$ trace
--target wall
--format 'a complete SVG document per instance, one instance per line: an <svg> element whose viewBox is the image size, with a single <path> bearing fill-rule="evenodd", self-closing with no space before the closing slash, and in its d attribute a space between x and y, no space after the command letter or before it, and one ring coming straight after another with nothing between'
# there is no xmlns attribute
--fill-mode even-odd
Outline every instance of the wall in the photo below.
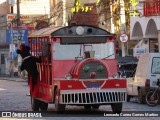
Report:
<svg viewBox="0 0 160 120"><path fill-rule="evenodd" d="M140 23L144 37L145 38L146 31L148 23L150 19L153 19L156 25L158 31L159 29L160 31L160 16L154 16L144 17L143 14L143 3L139 3L137 6L138 11L142 14L138 16L131 16L130 19L130 35L131 33L130 37L132 41L132 33L134 26L137 21ZM139 0L137 1L141 1L143 0Z"/></svg>
<svg viewBox="0 0 160 120"><path fill-rule="evenodd" d="M8 0L0 0L0 14L5 14L9 13L10 9L10 7L6 1Z"/></svg>
<svg viewBox="0 0 160 120"><path fill-rule="evenodd" d="M50 14L50 0L21 0L20 5L20 14L31 14L29 15L34 14ZM15 14L16 12L17 14L17 8L16 3L13 8Z"/></svg>
<svg viewBox="0 0 160 120"><path fill-rule="evenodd" d="M153 19L156 24L157 28L157 30L160 30L160 16L153 16L151 17L142 17L144 18L136 17L131 17L131 24L130 29L130 33L132 33L135 23L138 21L141 25L143 33L144 36L145 34L148 23L150 19Z"/></svg>
<svg viewBox="0 0 160 120"><path fill-rule="evenodd" d="M6 44L6 32L5 34L6 30L6 15L1 15L0 18L0 44Z"/></svg>

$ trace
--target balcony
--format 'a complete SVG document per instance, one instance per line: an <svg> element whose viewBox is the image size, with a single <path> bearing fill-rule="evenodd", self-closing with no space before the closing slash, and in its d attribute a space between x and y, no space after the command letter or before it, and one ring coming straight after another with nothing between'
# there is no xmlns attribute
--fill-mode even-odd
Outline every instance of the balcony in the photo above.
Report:
<svg viewBox="0 0 160 120"><path fill-rule="evenodd" d="M144 4L143 2L144 6L143 8L144 12L144 16L146 17L151 16L160 16L160 0L146 0L145 2L144 0Z"/></svg>

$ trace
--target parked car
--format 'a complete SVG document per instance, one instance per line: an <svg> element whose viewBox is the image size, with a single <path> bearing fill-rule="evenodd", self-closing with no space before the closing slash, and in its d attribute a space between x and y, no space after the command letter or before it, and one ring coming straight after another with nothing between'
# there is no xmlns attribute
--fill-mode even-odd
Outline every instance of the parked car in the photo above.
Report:
<svg viewBox="0 0 160 120"><path fill-rule="evenodd" d="M117 59L117 63L119 67L118 74L120 77L124 77L128 78L129 77L133 77L135 74L136 66L137 68L138 59L132 56L127 56L123 57L118 57Z"/></svg>
<svg viewBox="0 0 160 120"><path fill-rule="evenodd" d="M160 78L160 53L148 53L146 54L142 54L139 59L137 67L135 72L135 76L134 76L127 78L127 101L130 101L130 98L133 97L138 97L138 102L141 103L145 103L145 96L147 92L151 89L155 89L157 87L156 83L158 78Z"/></svg>

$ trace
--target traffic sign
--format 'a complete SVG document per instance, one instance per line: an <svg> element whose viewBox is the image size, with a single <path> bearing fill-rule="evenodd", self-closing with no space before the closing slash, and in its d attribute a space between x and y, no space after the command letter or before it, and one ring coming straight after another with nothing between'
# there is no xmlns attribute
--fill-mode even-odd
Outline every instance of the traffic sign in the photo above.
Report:
<svg viewBox="0 0 160 120"><path fill-rule="evenodd" d="M15 50L15 44L10 44L10 52L14 52Z"/></svg>
<svg viewBox="0 0 160 120"><path fill-rule="evenodd" d="M128 35L126 34L122 34L121 33L120 38L119 40L123 43L126 43L128 40Z"/></svg>

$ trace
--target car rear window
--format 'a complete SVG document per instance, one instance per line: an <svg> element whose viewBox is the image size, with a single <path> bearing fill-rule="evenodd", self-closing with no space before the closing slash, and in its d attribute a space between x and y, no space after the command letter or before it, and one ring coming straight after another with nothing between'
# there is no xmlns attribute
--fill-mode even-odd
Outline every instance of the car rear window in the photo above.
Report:
<svg viewBox="0 0 160 120"><path fill-rule="evenodd" d="M152 63L151 72L153 74L160 74L160 57L155 57L152 59Z"/></svg>

